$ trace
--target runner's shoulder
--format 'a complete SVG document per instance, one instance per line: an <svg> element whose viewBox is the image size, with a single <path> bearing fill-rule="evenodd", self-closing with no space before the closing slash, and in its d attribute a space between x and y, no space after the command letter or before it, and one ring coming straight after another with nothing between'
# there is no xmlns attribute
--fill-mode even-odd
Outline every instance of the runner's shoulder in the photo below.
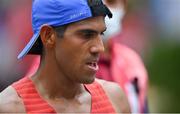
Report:
<svg viewBox="0 0 180 114"><path fill-rule="evenodd" d="M126 97L124 92L120 86L120 85L114 82L107 81L99 79L96 79L97 82L102 86L104 90L111 102L113 106L116 110L116 112L121 113L119 112L124 113L129 113L130 111L130 106L128 102L127 97Z"/></svg>
<svg viewBox="0 0 180 114"><path fill-rule="evenodd" d="M12 86L10 86L8 87L0 93L0 113L13 113L11 112L15 113L20 112L25 112L24 106L22 101L21 98L20 98L15 90Z"/></svg>

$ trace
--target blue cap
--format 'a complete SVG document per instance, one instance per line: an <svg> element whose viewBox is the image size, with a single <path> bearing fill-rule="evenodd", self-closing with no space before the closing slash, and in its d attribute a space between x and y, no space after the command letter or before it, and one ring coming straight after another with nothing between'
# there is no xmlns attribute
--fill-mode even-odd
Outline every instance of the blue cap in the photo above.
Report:
<svg viewBox="0 0 180 114"><path fill-rule="evenodd" d="M33 1L32 12L32 25L34 34L33 35L29 42L26 46L18 56L18 60L19 59L23 58L26 54L28 54L31 49L37 40L39 36L41 27L46 24L46 25L55 26L59 26L75 22L91 17L102 15L107 15L110 17L112 17L112 15L110 11L108 9L102 2L101 0L91 0L92 2L91 3L86 0L35 0Z"/></svg>

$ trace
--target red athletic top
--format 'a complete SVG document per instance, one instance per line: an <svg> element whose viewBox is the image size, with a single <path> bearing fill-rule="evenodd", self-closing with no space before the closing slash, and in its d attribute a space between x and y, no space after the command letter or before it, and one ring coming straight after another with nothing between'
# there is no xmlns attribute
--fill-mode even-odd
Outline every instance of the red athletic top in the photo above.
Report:
<svg viewBox="0 0 180 114"><path fill-rule="evenodd" d="M18 94L22 99L25 106L26 112L29 113L56 113L56 112L52 106L39 95L35 87L35 86L29 77L26 77L20 80L21 81L15 82L12 86L14 87ZM88 90L91 95L92 102L91 107L91 113L115 113L115 111L106 94L105 93L105 92L99 83L95 81L93 84L85 85L84 85L87 90Z"/></svg>

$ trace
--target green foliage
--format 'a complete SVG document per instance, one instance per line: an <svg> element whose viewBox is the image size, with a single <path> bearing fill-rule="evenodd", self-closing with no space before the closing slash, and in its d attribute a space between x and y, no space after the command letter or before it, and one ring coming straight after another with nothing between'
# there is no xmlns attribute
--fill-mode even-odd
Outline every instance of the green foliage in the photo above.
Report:
<svg viewBox="0 0 180 114"><path fill-rule="evenodd" d="M166 104L161 104L165 107L159 112L180 112L180 105L179 107L180 99L180 58L180 45L179 43L175 43L163 42L161 41L154 46L151 60L149 62L147 65L150 80L150 84L153 85L157 86L158 88L162 88L166 90L167 92L171 94L171 98L170 102ZM168 107L166 107L167 104ZM169 105L170 104L172 105Z"/></svg>

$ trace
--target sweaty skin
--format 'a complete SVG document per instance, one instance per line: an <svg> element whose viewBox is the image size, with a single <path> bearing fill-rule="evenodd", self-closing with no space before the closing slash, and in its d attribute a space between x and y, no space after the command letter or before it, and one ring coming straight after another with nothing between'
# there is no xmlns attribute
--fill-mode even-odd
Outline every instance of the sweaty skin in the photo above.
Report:
<svg viewBox="0 0 180 114"><path fill-rule="evenodd" d="M47 25L43 26L40 33L41 38L44 48L45 53L39 69L38 70L35 75L31 76L31 79L35 85L36 88L41 97L47 101L58 113L73 112L83 112L90 113L91 109L91 96L88 91L84 88L83 84L88 84L92 83L95 79L95 74L98 69L97 63L99 59L99 54L104 51L104 47L102 41L102 35L106 28L103 16L99 16L83 20L69 25L66 30L63 37L59 38L55 30L51 27ZM114 83L96 79L101 84L105 91L116 112L130 112L129 104L124 94L118 85ZM22 101L12 86L10 86L0 93L0 112L26 112Z"/></svg>
<svg viewBox="0 0 180 114"><path fill-rule="evenodd" d="M124 94L119 86L119 85L116 84L112 82L109 82L102 80L97 79L97 80L102 86L109 98L112 104L116 111L116 112L120 113L130 113L130 110L128 102ZM0 95L0 113L25 113L25 109L23 103L21 99L17 94L13 87L10 86L4 90ZM81 97L88 98L90 100L91 100L89 94L85 93L83 94L85 95ZM90 110L86 111L84 112L90 112ZM76 112L74 111L69 111L72 112ZM56 108L54 107L53 107L54 109ZM60 111L61 113L63 112L61 111ZM6 97L9 96L8 98Z"/></svg>

